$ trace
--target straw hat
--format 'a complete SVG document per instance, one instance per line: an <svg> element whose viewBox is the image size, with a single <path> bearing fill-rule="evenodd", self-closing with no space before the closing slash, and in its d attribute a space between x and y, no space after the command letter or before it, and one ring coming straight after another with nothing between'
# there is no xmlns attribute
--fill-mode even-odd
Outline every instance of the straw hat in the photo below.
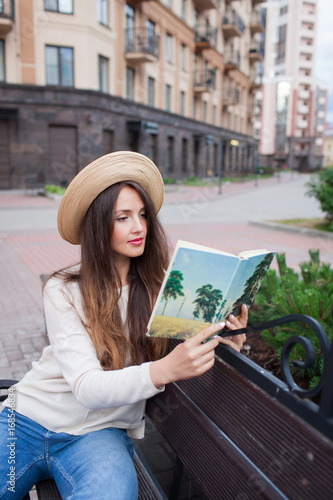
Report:
<svg viewBox="0 0 333 500"><path fill-rule="evenodd" d="M123 181L133 181L139 184L148 194L152 198L157 214L162 205L164 197L164 186L162 177L156 165L147 157L139 153L128 151L119 151L100 157L91 163L78 173L69 185L62 199L59 207L57 220L59 232L62 238L73 244L80 244L80 240L81 226L86 213L93 200L104 190L108 187L116 183Z"/></svg>

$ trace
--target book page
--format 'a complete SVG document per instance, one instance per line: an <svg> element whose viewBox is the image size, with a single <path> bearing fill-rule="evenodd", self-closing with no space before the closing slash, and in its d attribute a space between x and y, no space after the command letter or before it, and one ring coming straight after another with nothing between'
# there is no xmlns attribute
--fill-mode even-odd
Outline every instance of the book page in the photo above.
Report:
<svg viewBox="0 0 333 500"><path fill-rule="evenodd" d="M260 249L258 250L253 250L243 251L237 256L242 259L247 259L253 256L262 255L266 254L268 252L267 249Z"/></svg>

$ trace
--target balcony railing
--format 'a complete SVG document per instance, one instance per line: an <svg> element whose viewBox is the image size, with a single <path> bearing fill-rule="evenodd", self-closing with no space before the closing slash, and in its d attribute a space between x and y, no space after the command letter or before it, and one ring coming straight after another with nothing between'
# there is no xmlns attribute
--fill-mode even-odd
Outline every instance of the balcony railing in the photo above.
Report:
<svg viewBox="0 0 333 500"><path fill-rule="evenodd" d="M225 106L229 106L234 105L239 103L239 90L235 89L225 89L222 93L222 105Z"/></svg>
<svg viewBox="0 0 333 500"><path fill-rule="evenodd" d="M194 30L194 34L195 38L196 48L201 50L213 47L215 49L217 42L217 29L206 25L198 25Z"/></svg>
<svg viewBox="0 0 333 500"><path fill-rule="evenodd" d="M225 38L237 37L241 37L245 30L245 25L243 21L239 15L233 10L228 14L224 15L222 18L222 28L223 34Z"/></svg>
<svg viewBox="0 0 333 500"><path fill-rule="evenodd" d="M249 76L249 82L251 87L254 88L259 88L262 84L263 78L263 74L254 69L251 69Z"/></svg>
<svg viewBox="0 0 333 500"><path fill-rule="evenodd" d="M258 10L260 11L252 11L250 21L250 31L252 36L257 33L265 33L265 30L266 20L262 10Z"/></svg>
<svg viewBox="0 0 333 500"><path fill-rule="evenodd" d="M3 36L7 34L12 28L13 23L15 15L14 5L14 0L0 0L0 36Z"/></svg>
<svg viewBox="0 0 333 500"><path fill-rule="evenodd" d="M238 51L229 51L231 52L226 52L224 55L224 68L226 71L234 69L238 69L240 66L240 52Z"/></svg>
<svg viewBox="0 0 333 500"><path fill-rule="evenodd" d="M249 51L249 58L251 63L264 61L263 60L264 56L264 51L263 47L259 44L254 45L250 46Z"/></svg>
<svg viewBox="0 0 333 500"><path fill-rule="evenodd" d="M260 104L256 102L252 103L248 106L248 115L252 117L259 116L260 116L261 111Z"/></svg>
<svg viewBox="0 0 333 500"><path fill-rule="evenodd" d="M153 62L158 58L159 54L159 36L156 34L151 32L146 28L133 28L125 30L125 51L126 59L135 62Z"/></svg>
<svg viewBox="0 0 333 500"><path fill-rule="evenodd" d="M194 92L197 93L207 92L208 91L215 90L216 86L216 75L214 70L209 70L200 72L199 71L195 72L194 77Z"/></svg>

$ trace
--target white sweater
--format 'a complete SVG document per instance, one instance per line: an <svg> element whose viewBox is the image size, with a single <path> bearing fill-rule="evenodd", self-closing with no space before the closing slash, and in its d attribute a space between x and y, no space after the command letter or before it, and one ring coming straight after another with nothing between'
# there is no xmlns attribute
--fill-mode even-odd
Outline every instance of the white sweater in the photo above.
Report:
<svg viewBox="0 0 333 500"><path fill-rule="evenodd" d="M75 435L79 435L108 427L126 428L128 435L135 438L142 438L144 434L144 413L146 400L164 389L156 389L150 377L149 362L136 366L129 366L119 370L103 371L92 342L80 319L83 315L78 283L73 283L65 286L60 279L51 278L45 288L43 297L47 329L50 345L45 348L39 361L32 363L32 368L15 387L15 410L54 432L64 432ZM126 314L128 295L128 287L123 287L120 306L123 318ZM68 299L69 295L76 308L71 307Z"/></svg>

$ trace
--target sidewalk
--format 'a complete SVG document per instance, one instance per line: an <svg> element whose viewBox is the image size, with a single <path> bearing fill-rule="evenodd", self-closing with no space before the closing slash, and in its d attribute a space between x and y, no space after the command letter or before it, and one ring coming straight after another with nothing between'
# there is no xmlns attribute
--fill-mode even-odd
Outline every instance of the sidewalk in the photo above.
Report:
<svg viewBox="0 0 333 500"><path fill-rule="evenodd" d="M32 361L39 359L42 348L47 344L44 328L40 274L46 274L79 261L79 248L63 241L56 231L56 216L59 200L17 192L0 192L0 274L1 278L0 299L0 378L20 379L29 370ZM267 248L286 253L288 265L297 268L298 264L308 258L308 249L320 248L322 260L333 264L333 241L296 232L279 231L265 227L250 225L252 215L258 221L268 218L270 210L274 211L274 206L282 209L288 205L288 199L282 197L289 193L289 203L302 213L309 209L311 213L317 211L313 201L296 196L302 185L301 180L295 176L292 180L289 173L280 179L259 180L258 187L252 182L223 185L221 196L218 191L218 186L203 187L167 186L164 207L160 215L172 244L180 238L235 253L250 248ZM21 230L37 216L42 221L38 229ZM4 229L10 218L12 230Z"/></svg>

